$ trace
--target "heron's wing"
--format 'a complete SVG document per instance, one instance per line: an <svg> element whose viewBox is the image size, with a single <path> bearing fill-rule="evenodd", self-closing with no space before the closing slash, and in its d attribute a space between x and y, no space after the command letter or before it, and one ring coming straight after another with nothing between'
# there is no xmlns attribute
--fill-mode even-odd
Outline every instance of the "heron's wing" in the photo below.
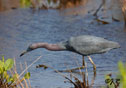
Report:
<svg viewBox="0 0 126 88"><path fill-rule="evenodd" d="M82 54L83 55L87 55L94 54L103 53L110 50L111 49L115 47L111 46L111 44L112 46L114 42L109 41L103 38L92 36L79 36L77 37L71 37L69 40L69 46L73 48L76 52Z"/></svg>

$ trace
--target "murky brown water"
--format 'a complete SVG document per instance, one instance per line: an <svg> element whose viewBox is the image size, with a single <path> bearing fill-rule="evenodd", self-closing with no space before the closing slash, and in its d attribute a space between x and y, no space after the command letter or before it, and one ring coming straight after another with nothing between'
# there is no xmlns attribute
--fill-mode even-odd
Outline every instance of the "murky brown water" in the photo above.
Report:
<svg viewBox="0 0 126 88"><path fill-rule="evenodd" d="M42 42L55 43L66 40L67 39L72 36L85 35L93 35L106 38L110 40L118 42L121 46L121 48L113 50L104 54L98 55L93 55L91 56L93 59L97 67L97 75L94 84L94 86L100 86L105 84L104 79L104 75L108 73L113 73L117 72L117 63L120 59L126 62L126 34L123 30L123 23L119 22L113 22L112 24L102 25L98 25L96 22L92 23L94 17L90 14L86 16L81 15L77 15L67 14L66 11L50 10L43 10L39 12L31 13L33 12L29 9L16 9L18 10L14 10L0 13L0 55L5 55L6 58L11 58L15 57L17 61L18 70L20 67L18 66L20 61L23 65L25 60L28 64L28 65L34 61L38 56L42 55L42 58L29 69L31 73L31 84L33 88L70 88L72 84L68 83L64 83L65 79L56 73L51 69L44 70L40 68L39 69L35 68L36 65L41 64L46 64L51 66L58 70L62 70L68 68L77 67L77 65L76 60L81 66L81 60L82 60L80 55L70 52L65 51L57 52L53 52L43 49L39 49L29 53L26 55L20 58L19 56L22 51L26 49L28 45L34 42ZM88 64L89 83L90 83L93 76L92 66L86 57L87 66ZM69 76L69 73L62 73L64 74ZM76 74L74 74L78 76L80 75Z"/></svg>

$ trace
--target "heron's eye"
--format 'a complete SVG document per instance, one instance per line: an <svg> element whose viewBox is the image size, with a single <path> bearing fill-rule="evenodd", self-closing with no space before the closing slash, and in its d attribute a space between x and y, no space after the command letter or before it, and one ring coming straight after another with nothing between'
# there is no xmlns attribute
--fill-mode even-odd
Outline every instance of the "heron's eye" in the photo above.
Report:
<svg viewBox="0 0 126 88"><path fill-rule="evenodd" d="M33 49L35 47L32 43L28 48Z"/></svg>
<svg viewBox="0 0 126 88"><path fill-rule="evenodd" d="M27 49L28 52L34 50L33 48L29 47Z"/></svg>

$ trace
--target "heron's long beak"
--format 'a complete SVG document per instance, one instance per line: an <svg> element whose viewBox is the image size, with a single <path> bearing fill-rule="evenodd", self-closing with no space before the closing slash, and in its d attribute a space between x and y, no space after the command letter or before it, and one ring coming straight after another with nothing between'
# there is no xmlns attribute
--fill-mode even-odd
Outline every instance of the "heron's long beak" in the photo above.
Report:
<svg viewBox="0 0 126 88"><path fill-rule="evenodd" d="M20 57L27 53L29 51L25 51L21 53L20 56Z"/></svg>

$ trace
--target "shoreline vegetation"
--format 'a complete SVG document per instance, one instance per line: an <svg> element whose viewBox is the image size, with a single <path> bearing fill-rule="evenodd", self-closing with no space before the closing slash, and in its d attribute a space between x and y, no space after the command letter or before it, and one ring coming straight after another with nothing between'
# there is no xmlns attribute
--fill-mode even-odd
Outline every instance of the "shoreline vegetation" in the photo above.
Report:
<svg viewBox="0 0 126 88"><path fill-rule="evenodd" d="M85 0L10 0L12 1L7 0L3 1L4 0L0 0L0 11L5 11L10 9L14 9L22 7L28 7L35 8L44 9L48 9L52 8L55 9L68 8L77 6L82 5L80 4L86 2L84 1L88 2Z"/></svg>
<svg viewBox="0 0 126 88"><path fill-rule="evenodd" d="M25 70L23 70L23 67L21 63L20 64L20 70L23 72L19 73L18 74L17 69L16 60L11 58L8 58L6 61L3 55L2 57L2 60L0 60L0 88L31 88L30 79L29 81L30 76L30 72L27 72L28 66L27 68L27 63L25 63Z"/></svg>
<svg viewBox="0 0 126 88"><path fill-rule="evenodd" d="M27 72L28 69L36 62L42 57L40 56L36 59L35 59L28 67L26 62L25 64L25 68L23 71L22 64L20 64L21 72L22 73L18 73L16 69L17 69L16 63L15 59L8 58L6 61L4 58L4 56L2 56L2 60L0 60L0 88L32 88L30 82L29 78L31 77L30 72ZM66 82L72 84L73 86L73 88L92 88L96 77L96 74L93 74L92 79L90 82L88 79L88 75L87 63L86 62L85 67L84 66L85 72L83 72L80 68L77 72L72 71L68 71L69 75L69 77L63 74L63 71L59 71L52 67L48 65L42 65L44 64L36 66L36 68L43 68L45 69L50 68L59 75L66 79L68 81L64 81L66 84ZM125 71L126 67L125 68L126 64L122 63L124 62L119 61L118 64L118 73L117 73L115 78L112 78L112 73L108 74L105 75L105 82L106 84L102 86L99 87L101 88L125 88L126 86L125 81L126 83L126 69ZM74 73L75 73L79 74L82 78L83 79L79 79ZM96 87L95 85L94 87Z"/></svg>
<svg viewBox="0 0 126 88"><path fill-rule="evenodd" d="M114 21L124 21L124 30L126 33L126 0L99 0L99 4L98 2L97 4L98 0L10 0L12 1L8 0L0 0L0 12L2 11L6 11L11 9L24 8L30 7L33 11L37 11L45 9L45 10L52 9L58 9L58 10L70 8L74 8L83 6L84 8L81 9L81 12L83 9L83 12L88 13L86 14L90 13L97 18L95 20L100 23L104 24L108 24L113 22ZM80 13L78 12L75 14L77 15Z"/></svg>

